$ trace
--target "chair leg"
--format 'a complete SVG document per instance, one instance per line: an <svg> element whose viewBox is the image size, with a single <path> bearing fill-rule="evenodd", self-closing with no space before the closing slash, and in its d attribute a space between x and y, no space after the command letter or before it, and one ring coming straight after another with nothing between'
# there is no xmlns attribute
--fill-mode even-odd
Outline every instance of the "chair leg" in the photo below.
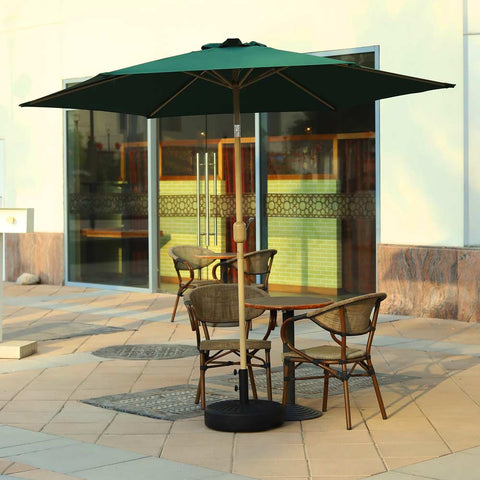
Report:
<svg viewBox="0 0 480 480"><path fill-rule="evenodd" d="M253 397L254 399L258 399L258 396L255 381L253 371L253 369L251 365L248 365L248 370L250 381L252 392Z"/></svg>
<svg viewBox="0 0 480 480"><path fill-rule="evenodd" d="M270 352L270 350L266 350L265 354L266 366L266 375L267 393L267 397L269 401L272 401L272 390L271 373Z"/></svg>
<svg viewBox="0 0 480 480"><path fill-rule="evenodd" d="M344 375L343 383L344 393L345 410L346 420L347 430L351 430L352 426L351 425L351 414L350 409L349 394L348 379L346 378L347 372L346 365L342 365L342 371Z"/></svg>
<svg viewBox="0 0 480 480"><path fill-rule="evenodd" d="M205 374L206 370L205 365L205 356L202 352L200 355L200 376L199 381L201 400L201 408L203 411L206 407L206 403L205 382Z"/></svg>
<svg viewBox="0 0 480 480"><path fill-rule="evenodd" d="M177 309L180 297L180 294L177 294L177 296L175 302L171 319L171 323L172 322L174 321Z"/></svg>
<svg viewBox="0 0 480 480"><path fill-rule="evenodd" d="M370 370L370 376L372 380L376 395L379 406L382 416L383 419L387 419L387 416L383 401L379 387L375 372L373 366L370 360L370 362L367 362L369 366Z"/></svg>
<svg viewBox="0 0 480 480"><path fill-rule="evenodd" d="M195 400L195 404L198 404L200 400L201 390L201 381L199 377L199 382L198 382L196 395Z"/></svg>
<svg viewBox="0 0 480 480"><path fill-rule="evenodd" d="M287 400L288 386L290 378L290 370L292 367L292 362L286 361L284 361L284 380L283 387L282 404L286 406Z"/></svg>
<svg viewBox="0 0 480 480"><path fill-rule="evenodd" d="M271 310L270 313L271 320L271 324L275 326L275 327L278 326L277 311L275 310Z"/></svg>
<svg viewBox="0 0 480 480"><path fill-rule="evenodd" d="M329 372L327 371L325 371L324 383L323 396L323 400L322 411L325 412L327 411L328 394L329 378Z"/></svg>

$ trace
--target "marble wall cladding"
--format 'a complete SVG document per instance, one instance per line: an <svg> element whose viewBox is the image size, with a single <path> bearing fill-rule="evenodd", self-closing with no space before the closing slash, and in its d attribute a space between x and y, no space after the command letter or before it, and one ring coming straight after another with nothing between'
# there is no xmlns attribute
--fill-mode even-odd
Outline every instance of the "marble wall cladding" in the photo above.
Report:
<svg viewBox="0 0 480 480"><path fill-rule="evenodd" d="M378 290L389 294L382 307L383 313L452 319L470 322L480 322L480 249L471 248L422 247L379 244L377 252L378 264Z"/></svg>
<svg viewBox="0 0 480 480"><path fill-rule="evenodd" d="M7 281L15 281L23 273L31 273L39 276L42 284L62 285L64 282L64 256L63 233L54 233L34 232L36 233L14 234L6 234L5 261L5 275Z"/></svg>
<svg viewBox="0 0 480 480"><path fill-rule="evenodd" d="M480 249L467 249L459 252L458 267L458 294L459 298L458 307L459 319L470 322L480 322Z"/></svg>

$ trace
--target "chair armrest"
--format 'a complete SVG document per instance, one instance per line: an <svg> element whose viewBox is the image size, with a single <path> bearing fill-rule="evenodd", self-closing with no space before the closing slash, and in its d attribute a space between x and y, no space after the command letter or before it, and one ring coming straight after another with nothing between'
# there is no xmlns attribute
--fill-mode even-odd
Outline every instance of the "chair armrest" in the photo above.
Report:
<svg viewBox="0 0 480 480"><path fill-rule="evenodd" d="M212 272L212 274L213 278L217 281L221 281L221 278L220 279L217 275L217 269L220 268L221 270L221 262L219 262L213 267ZM219 276L221 277L221 275Z"/></svg>
<svg viewBox="0 0 480 480"><path fill-rule="evenodd" d="M283 343L289 350L294 352L300 357L310 362L313 362L313 359L297 348L288 341L286 333L287 326L297 321L305 319L309 319L308 314L302 314L295 316L291 317L284 321L281 327L280 335Z"/></svg>
<svg viewBox="0 0 480 480"><path fill-rule="evenodd" d="M271 332L276 328L277 324L277 310L270 310L269 317L269 321L267 326L267 330L263 338L263 340L267 340L270 335Z"/></svg>
<svg viewBox="0 0 480 480"><path fill-rule="evenodd" d="M184 301L186 307L190 322L191 329L196 332L197 342L197 346L199 345L200 339L198 325L198 323L196 319L195 313L192 302L189 298L184 299Z"/></svg>

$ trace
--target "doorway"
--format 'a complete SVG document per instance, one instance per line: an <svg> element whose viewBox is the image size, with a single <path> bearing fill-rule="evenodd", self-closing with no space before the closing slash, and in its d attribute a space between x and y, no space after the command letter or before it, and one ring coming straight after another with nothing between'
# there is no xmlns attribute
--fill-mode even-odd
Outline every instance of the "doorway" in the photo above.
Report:
<svg viewBox="0 0 480 480"><path fill-rule="evenodd" d="M168 250L171 246L182 245L199 245L218 252L236 252L236 245L233 240L232 229L235 217L234 178L234 154L231 115L206 115L191 117L173 117L159 120L159 203L160 253L159 257L160 269L160 288L164 290L177 281L173 263L168 254ZM246 251L255 250L255 120L253 114L242 115L242 191L244 202L244 221L248 224ZM204 274L209 277L212 273L208 271Z"/></svg>

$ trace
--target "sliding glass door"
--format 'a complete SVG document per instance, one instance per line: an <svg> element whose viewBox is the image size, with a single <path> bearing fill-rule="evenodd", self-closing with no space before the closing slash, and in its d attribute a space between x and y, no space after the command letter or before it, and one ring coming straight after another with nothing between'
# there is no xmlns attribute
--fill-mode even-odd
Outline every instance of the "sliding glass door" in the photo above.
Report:
<svg viewBox="0 0 480 480"><path fill-rule="evenodd" d="M232 237L232 226L235 220L232 119L230 115L179 117L159 120L160 138L159 158L160 166L159 195L160 255L160 277L161 287L176 282L176 276L172 261L168 255L168 250L171 246L187 244L204 246L214 251L235 251L236 247ZM255 217L255 158L254 115L243 115L242 162L242 188L245 210L245 221L249 224L246 251L255 250L255 222L248 220Z"/></svg>

